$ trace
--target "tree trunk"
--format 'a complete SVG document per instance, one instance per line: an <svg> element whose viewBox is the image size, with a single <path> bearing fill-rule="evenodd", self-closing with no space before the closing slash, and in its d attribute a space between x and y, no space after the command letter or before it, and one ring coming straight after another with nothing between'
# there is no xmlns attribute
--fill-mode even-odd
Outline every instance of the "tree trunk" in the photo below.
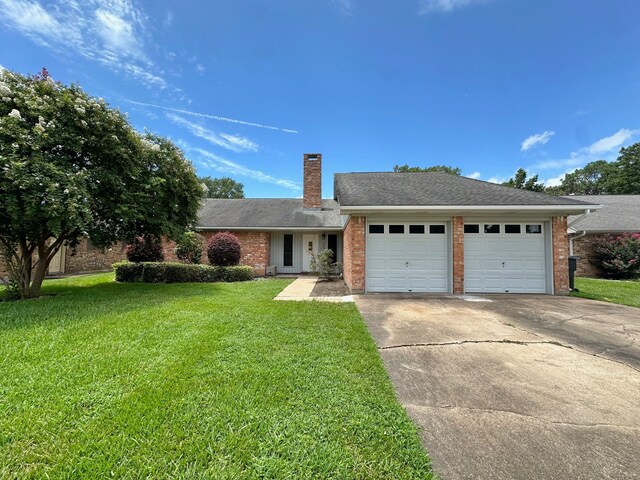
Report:
<svg viewBox="0 0 640 480"><path fill-rule="evenodd" d="M40 294L42 284L50 262L61 246L63 242L63 238L62 237L55 240L51 246L47 247L46 242L43 241L38 243L38 261L36 264L33 274L33 279L29 291L28 298L37 298Z"/></svg>

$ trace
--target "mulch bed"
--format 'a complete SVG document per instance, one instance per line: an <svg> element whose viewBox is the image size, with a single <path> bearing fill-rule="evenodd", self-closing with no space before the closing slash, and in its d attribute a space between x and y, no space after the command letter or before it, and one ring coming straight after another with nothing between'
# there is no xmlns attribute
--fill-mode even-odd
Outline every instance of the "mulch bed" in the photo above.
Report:
<svg viewBox="0 0 640 480"><path fill-rule="evenodd" d="M311 297L328 296L344 296L350 294L348 289L343 280L337 279L330 281L319 279L310 295Z"/></svg>

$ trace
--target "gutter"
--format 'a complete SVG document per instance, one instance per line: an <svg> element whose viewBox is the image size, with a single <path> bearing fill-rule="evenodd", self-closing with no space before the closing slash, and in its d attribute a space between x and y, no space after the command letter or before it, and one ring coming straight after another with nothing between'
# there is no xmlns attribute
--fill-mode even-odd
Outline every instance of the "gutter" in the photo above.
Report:
<svg viewBox="0 0 640 480"><path fill-rule="evenodd" d="M348 205L340 206L340 213L344 214L360 212L408 211L435 211L458 212L499 211L507 212L512 211L516 212L520 211L543 212L557 212L567 214L572 213L585 215L593 210L598 210L602 208L602 205L587 205L583 206L570 204L568 205L433 205L429 206L421 205L408 206L404 205L392 206L350 206Z"/></svg>

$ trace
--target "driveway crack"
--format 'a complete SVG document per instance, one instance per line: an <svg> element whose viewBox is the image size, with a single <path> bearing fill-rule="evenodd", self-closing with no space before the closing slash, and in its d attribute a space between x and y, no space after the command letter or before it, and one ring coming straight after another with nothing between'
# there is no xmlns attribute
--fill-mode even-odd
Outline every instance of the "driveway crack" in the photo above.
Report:
<svg viewBox="0 0 640 480"><path fill-rule="evenodd" d="M524 413L500 409L486 408L470 407L454 405L427 405L427 407L449 410L463 410L490 413L514 415L541 421L557 425L580 427L588 427L595 428L599 427L620 428L636 430L640 430L640 426L626 425L603 423L580 423L552 420ZM420 408L420 405L414 405L414 407Z"/></svg>
<svg viewBox="0 0 640 480"><path fill-rule="evenodd" d="M448 346L470 344L481 344L485 343L523 345L538 345L543 344L552 345L572 350L584 354L599 358L603 360L613 362L629 368L640 373L640 369L618 360L600 355L608 350L597 353L588 352L572 346L563 344L559 342L550 340L544 341L523 341L504 339L499 340L467 340L447 342L423 343L418 343L391 345L378 347L379 352L380 351L404 348L423 347L431 347Z"/></svg>
<svg viewBox="0 0 640 480"><path fill-rule="evenodd" d="M523 341L504 339L499 340L467 340L447 342L421 343L402 344L385 346L378 347L379 350L386 350L399 348L422 347L428 347L445 346L469 344L497 343L504 344L528 345L533 344L549 344L566 348L571 348L554 341Z"/></svg>

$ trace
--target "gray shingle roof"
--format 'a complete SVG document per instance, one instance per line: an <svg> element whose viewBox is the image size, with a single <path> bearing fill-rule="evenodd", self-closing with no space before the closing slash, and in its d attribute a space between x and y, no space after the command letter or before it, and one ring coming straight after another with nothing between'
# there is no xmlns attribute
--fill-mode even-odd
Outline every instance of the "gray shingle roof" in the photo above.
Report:
<svg viewBox="0 0 640 480"><path fill-rule="evenodd" d="M352 173L336 174L334 178L334 195L341 206L473 206L506 205L538 206L587 205L589 204L580 200L518 189L440 172L383 172L379 173Z"/></svg>
<svg viewBox="0 0 640 480"><path fill-rule="evenodd" d="M578 196L564 197L593 203L597 203L603 205L603 209L590 213L570 227L577 231L610 232L623 232L627 231L636 232L640 232L640 195L586 195L584 196ZM569 216L569 223L578 217L576 216Z"/></svg>
<svg viewBox="0 0 640 480"><path fill-rule="evenodd" d="M258 229L281 228L319 228L338 229L342 227L338 206L334 200L326 199L322 201L323 209L317 211L303 210L302 199L284 199L253 198L249 199L206 199L199 212L198 228L205 229L231 228Z"/></svg>

